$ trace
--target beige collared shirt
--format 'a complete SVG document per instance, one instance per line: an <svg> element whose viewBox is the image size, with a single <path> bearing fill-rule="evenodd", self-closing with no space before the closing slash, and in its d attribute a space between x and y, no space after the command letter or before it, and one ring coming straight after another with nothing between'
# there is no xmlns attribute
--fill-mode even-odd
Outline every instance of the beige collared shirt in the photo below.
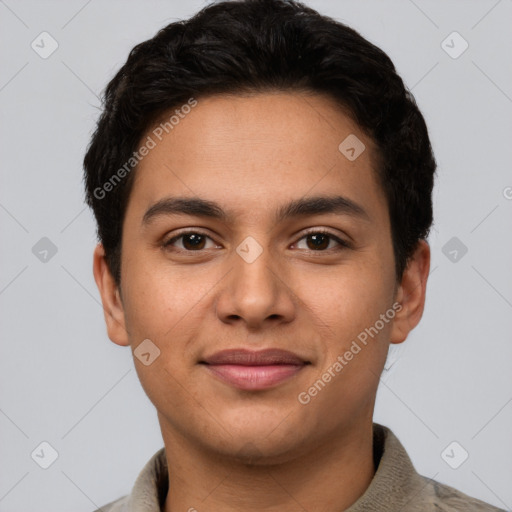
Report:
<svg viewBox="0 0 512 512"><path fill-rule="evenodd" d="M374 439L374 459L378 467L373 479L363 495L345 512L494 512L505 512L505 511L471 497L451 487L425 477L417 473L404 447L390 429L377 423L373 423ZM147 463L138 476L130 494L102 507L94 512L162 512L168 489L168 471L164 448L161 448Z"/></svg>

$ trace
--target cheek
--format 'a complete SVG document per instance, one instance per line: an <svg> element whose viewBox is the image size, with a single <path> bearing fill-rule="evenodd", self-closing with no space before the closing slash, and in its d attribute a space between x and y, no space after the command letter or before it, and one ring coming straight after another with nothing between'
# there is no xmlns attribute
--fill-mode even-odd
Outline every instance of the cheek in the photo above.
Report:
<svg viewBox="0 0 512 512"><path fill-rule="evenodd" d="M312 277L298 274L295 282L294 291L314 317L333 329L333 334L344 334L341 339L353 335L355 330L366 327L369 322L373 323L388 306L387 302L389 293L388 286L382 274L368 267L344 266L340 267L328 267L322 272L318 272Z"/></svg>
<svg viewBox="0 0 512 512"><path fill-rule="evenodd" d="M183 391L189 369L189 357L187 340L194 336L192 331L199 322L198 315L199 306L198 301L207 291L197 290L193 279L187 279L165 262L152 260L147 257L133 258L126 266L127 299L125 303L125 313L127 324L130 328L130 339L136 370L142 386L153 404L161 410L186 407L186 400L188 393ZM155 344L159 351L158 356L147 366L137 356L137 348L142 341L147 339Z"/></svg>
<svg viewBox="0 0 512 512"><path fill-rule="evenodd" d="M123 286L125 293L124 309L126 320L132 329L130 334L137 337L158 338L176 322L175 317L179 318L181 308L186 307L186 295L176 290L177 286L176 282L158 266L152 264L149 258L131 258L124 267Z"/></svg>
<svg viewBox="0 0 512 512"><path fill-rule="evenodd" d="M173 339L173 345L179 345L179 340L189 331L191 327L199 325L198 317L211 302L210 294L215 284L219 279L216 272L205 267L203 272L194 269L189 265L184 265L180 268L159 255L152 257L145 253L128 261L125 268L127 288L125 307L126 320L132 328L134 336L152 338L168 345L168 339Z"/></svg>
<svg viewBox="0 0 512 512"><path fill-rule="evenodd" d="M385 317L388 322L381 321L381 315L386 313L391 306L389 285L386 275L368 267L366 273L361 270L358 274L347 268L339 272L338 276L327 281L316 279L315 283L320 286L314 288L309 296L308 309L313 311L320 324L328 327L321 342L322 346L319 372L328 370L341 357L348 353L342 372L334 372L337 376L334 380L332 390L339 389L341 391L346 386L357 391L358 396L353 398L362 399L373 387L373 377L369 372L379 375L386 357L392 316Z"/></svg>

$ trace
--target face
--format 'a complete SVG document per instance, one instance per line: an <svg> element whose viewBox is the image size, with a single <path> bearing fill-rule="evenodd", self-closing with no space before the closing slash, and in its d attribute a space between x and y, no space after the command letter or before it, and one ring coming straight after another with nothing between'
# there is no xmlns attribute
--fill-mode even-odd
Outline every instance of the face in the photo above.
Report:
<svg viewBox="0 0 512 512"><path fill-rule="evenodd" d="M402 342L421 317L429 261L426 243L404 275L403 283L396 283L390 224L386 200L373 172L375 145L328 97L295 93L271 93L244 97L216 96L202 99L160 140L149 130L156 144L138 165L123 227L120 295L105 265L101 245L96 249L94 272L104 302L109 336L115 343L131 346L140 382L157 410L164 437L180 438L218 453L245 456L261 454L279 461L371 422L377 387L390 342ZM356 157L338 147L349 136L358 138L366 148ZM234 349L239 351L214 359L219 352ZM291 353L261 352L271 348ZM178 198L200 202L173 201Z"/></svg>

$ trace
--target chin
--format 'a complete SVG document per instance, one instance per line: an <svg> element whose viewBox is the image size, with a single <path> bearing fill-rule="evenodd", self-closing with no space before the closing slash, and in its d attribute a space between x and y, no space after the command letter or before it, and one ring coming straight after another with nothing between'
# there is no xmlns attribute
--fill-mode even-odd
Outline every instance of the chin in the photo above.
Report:
<svg viewBox="0 0 512 512"><path fill-rule="evenodd" d="M230 423L222 423L227 427L218 433L221 437L214 450L226 457L232 457L240 462L252 465L265 465L281 463L294 457L304 446L303 431L296 428L290 423L286 426L285 414L277 421L262 421L261 415L250 422L246 422L242 425L234 425ZM277 426L285 426L284 430Z"/></svg>

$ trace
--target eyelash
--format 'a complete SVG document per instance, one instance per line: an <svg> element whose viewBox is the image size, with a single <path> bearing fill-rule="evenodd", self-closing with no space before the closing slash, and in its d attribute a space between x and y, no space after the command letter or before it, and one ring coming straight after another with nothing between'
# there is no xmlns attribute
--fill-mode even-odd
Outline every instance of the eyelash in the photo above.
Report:
<svg viewBox="0 0 512 512"><path fill-rule="evenodd" d="M329 252L335 250L351 249L351 244L338 237L329 231L319 228L321 229L313 229L303 234L299 241L311 234L320 234L328 236L331 239L337 242L342 247L320 250L316 251L311 249L307 251L315 253ZM195 230L191 230L187 231L184 231L164 242L163 241L162 247L167 250L176 250L180 252L199 253L205 249L196 250L178 249L172 247L172 243L189 234L196 234L211 239L209 235L203 232Z"/></svg>

